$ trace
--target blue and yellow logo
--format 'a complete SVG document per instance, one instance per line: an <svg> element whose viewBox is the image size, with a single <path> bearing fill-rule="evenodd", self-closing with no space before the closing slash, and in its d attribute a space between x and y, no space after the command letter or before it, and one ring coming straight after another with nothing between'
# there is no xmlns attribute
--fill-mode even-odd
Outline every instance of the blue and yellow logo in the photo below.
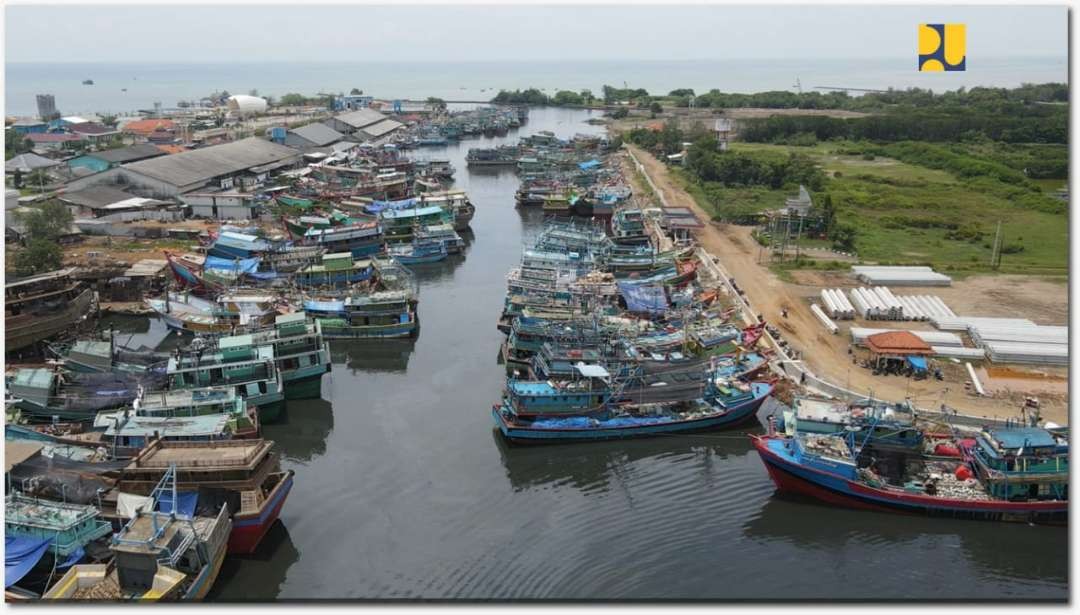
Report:
<svg viewBox="0 0 1080 615"><path fill-rule="evenodd" d="M920 24L918 30L918 70L922 72L965 71L966 65L966 24Z"/></svg>

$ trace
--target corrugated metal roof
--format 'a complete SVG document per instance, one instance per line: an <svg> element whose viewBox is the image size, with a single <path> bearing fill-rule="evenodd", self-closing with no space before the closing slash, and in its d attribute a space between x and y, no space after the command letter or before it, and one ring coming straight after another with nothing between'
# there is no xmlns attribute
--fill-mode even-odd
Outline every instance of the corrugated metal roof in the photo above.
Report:
<svg viewBox="0 0 1080 615"><path fill-rule="evenodd" d="M325 146L345 138L345 135L321 123L314 123L292 129L290 132L313 143L317 146Z"/></svg>
<svg viewBox="0 0 1080 615"><path fill-rule="evenodd" d="M23 153L5 162L5 170L9 172L13 172L17 169L28 171L41 168L48 168L57 166L61 163L33 153Z"/></svg>
<svg viewBox="0 0 1080 615"><path fill-rule="evenodd" d="M133 195L116 188L102 185L90 187L76 191L60 193L57 198L63 202L93 209L103 208L111 204L130 199Z"/></svg>
<svg viewBox="0 0 1080 615"><path fill-rule="evenodd" d="M120 167L179 187L205 182L215 177L234 173L255 167L299 157L300 153L294 149L255 137L239 141L150 159L124 165Z"/></svg>
<svg viewBox="0 0 1080 615"><path fill-rule="evenodd" d="M87 154L89 156L97 159L116 164L130 162L163 155L167 152L152 144L139 144L132 146Z"/></svg>
<svg viewBox="0 0 1080 615"><path fill-rule="evenodd" d="M404 124L391 119L386 119L362 129L362 131L366 134L372 137L380 137L404 126Z"/></svg>
<svg viewBox="0 0 1080 615"><path fill-rule="evenodd" d="M338 115L335 119L355 128L363 128L382 121L386 119L385 115L377 111L370 109L362 109Z"/></svg>

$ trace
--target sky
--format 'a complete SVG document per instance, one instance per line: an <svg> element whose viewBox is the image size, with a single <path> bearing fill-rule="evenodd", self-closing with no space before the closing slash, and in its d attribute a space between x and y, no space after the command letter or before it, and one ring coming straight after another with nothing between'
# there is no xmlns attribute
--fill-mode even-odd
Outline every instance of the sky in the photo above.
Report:
<svg viewBox="0 0 1080 615"><path fill-rule="evenodd" d="M918 23L966 23L968 57L1068 56L1068 12L1066 7L801 5L743 6L497 6L491 5L325 6L253 5L213 6L64 5L5 7L5 62L168 62L351 61L521 61L835 58L910 58L916 43Z"/></svg>

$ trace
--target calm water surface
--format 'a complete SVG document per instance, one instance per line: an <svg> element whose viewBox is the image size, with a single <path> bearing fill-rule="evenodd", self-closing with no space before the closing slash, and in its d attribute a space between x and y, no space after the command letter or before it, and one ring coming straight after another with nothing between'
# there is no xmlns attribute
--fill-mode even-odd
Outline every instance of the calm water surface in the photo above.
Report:
<svg viewBox="0 0 1080 615"><path fill-rule="evenodd" d="M346 598L581 599L938 599L1067 598L1067 531L1053 528L917 518L843 510L778 497L742 430L636 441L523 448L508 446L493 430L488 410L499 398L505 375L496 358L503 337L495 328L504 297L506 272L519 260L523 237L541 224L539 213L514 208L515 175L509 172L468 173L463 159L468 148L517 138L529 132L552 130L562 137L601 129L585 124L586 112L537 108L522 131L504 138L464 141L458 146L418 151L421 156L449 157L458 169L457 181L478 207L465 256L419 270L421 331L417 340L332 344L333 372L324 379L324 400L289 403L286 421L264 427L265 437L275 440L297 482L278 522L254 556L228 558L210 597L217 600ZM143 319L122 322L134 343L156 343L166 335L162 323Z"/></svg>

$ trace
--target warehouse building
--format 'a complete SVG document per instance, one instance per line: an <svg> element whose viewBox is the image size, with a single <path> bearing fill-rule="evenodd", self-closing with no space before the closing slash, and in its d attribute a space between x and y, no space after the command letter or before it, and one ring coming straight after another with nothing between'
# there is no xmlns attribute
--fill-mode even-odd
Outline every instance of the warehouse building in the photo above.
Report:
<svg viewBox="0 0 1080 615"><path fill-rule="evenodd" d="M327 120L325 124L357 141L367 141L383 137L404 126L404 124L391 119L376 110L365 108L335 116Z"/></svg>
<svg viewBox="0 0 1080 615"><path fill-rule="evenodd" d="M76 190L96 185L118 184L131 186L138 194L159 198L167 198L194 191L247 190L265 181L272 171L294 167L301 159L300 152L292 148L253 137L238 141L140 161L119 166L104 172L69 182L69 189Z"/></svg>
<svg viewBox="0 0 1080 615"><path fill-rule="evenodd" d="M165 155L166 152L151 144L140 144L132 146L97 152L91 152L67 161L68 166L72 168L81 167L86 168L96 173L123 164Z"/></svg>
<svg viewBox="0 0 1080 615"><path fill-rule="evenodd" d="M292 129L287 132L284 141L285 145L305 151L314 148L330 146L345 139L346 135L322 123L318 122Z"/></svg>

